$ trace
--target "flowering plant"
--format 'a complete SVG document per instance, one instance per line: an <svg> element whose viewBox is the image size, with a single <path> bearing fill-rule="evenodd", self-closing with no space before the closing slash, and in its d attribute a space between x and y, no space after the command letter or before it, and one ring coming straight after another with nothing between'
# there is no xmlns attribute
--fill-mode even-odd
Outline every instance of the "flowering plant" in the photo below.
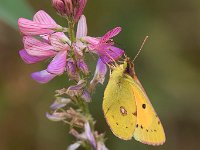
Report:
<svg viewBox="0 0 200 150"><path fill-rule="evenodd" d="M109 31L101 37L93 37L88 35L87 28L86 17L82 14L88 0L52 0L52 4L60 16L64 17L68 21L67 28L57 24L45 11L41 10L34 15L33 20L29 20L21 17L18 21L19 29L23 37L24 48L18 52L25 63L30 64L39 62L47 59L51 59L51 61L47 67L47 68L41 71L32 73L32 78L39 83L47 83L57 76L67 74L69 80L74 81L74 84L68 87L56 91L55 98L55 102L50 107L52 112L46 114L47 118L53 121L62 121L70 126L70 133L77 139L75 143L71 144L68 148L68 150L74 150L81 146L87 149L106 150L104 134L99 134L95 129L95 122L90 113L88 107L89 102L91 102L91 95L98 83L103 84L107 70L107 65L112 62L117 60L124 54L123 50L114 46L115 44L112 38L119 34L121 30L121 27L117 27ZM95 72L91 81L86 80L90 74L90 70L86 62L87 62L85 58L86 53L98 55L98 58ZM75 33L75 26L77 23L77 28Z"/></svg>

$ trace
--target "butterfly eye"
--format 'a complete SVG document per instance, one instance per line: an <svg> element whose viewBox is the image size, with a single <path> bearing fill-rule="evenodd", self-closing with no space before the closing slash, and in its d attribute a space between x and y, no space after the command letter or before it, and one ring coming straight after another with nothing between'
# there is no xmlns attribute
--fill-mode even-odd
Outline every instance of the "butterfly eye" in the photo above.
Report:
<svg viewBox="0 0 200 150"><path fill-rule="evenodd" d="M133 63L129 62L128 61L127 66L124 72L125 73L129 74L132 78L133 76L134 78L135 74Z"/></svg>

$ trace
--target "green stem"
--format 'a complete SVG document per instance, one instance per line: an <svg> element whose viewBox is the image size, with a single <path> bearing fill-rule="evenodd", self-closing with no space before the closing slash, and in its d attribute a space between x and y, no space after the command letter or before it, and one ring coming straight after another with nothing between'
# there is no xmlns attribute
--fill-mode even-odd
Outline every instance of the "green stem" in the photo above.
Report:
<svg viewBox="0 0 200 150"><path fill-rule="evenodd" d="M77 105L81 110L83 114L87 119L87 121L88 121L90 125L92 130L94 130L94 121L90 113L88 103L83 100L82 98L78 97L77 100L78 104L77 102ZM74 28L75 24L74 21L73 21L70 19L68 19L68 34L71 41L71 56L74 57L73 49L72 44L76 42L76 38ZM92 146L90 145L86 146L85 148L89 150L93 150Z"/></svg>
<svg viewBox="0 0 200 150"><path fill-rule="evenodd" d="M71 46L75 41L76 43L76 40L74 28L75 24L73 20L72 22L69 18L68 20L68 26L69 32L68 32L71 42ZM88 103L79 98L78 99L80 105L81 105L83 113L88 117L89 115L90 117L89 106L88 108Z"/></svg>
<svg viewBox="0 0 200 150"><path fill-rule="evenodd" d="M71 46L76 40L74 29L75 23L72 21L68 20L68 29L69 29L68 33L71 41Z"/></svg>

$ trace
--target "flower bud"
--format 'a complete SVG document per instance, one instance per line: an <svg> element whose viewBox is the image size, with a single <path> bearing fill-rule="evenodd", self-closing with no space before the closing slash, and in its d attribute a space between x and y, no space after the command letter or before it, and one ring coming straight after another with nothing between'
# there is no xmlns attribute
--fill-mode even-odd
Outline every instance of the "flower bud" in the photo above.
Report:
<svg viewBox="0 0 200 150"><path fill-rule="evenodd" d="M81 71L85 74L87 75L89 72L89 70L87 64L83 61L85 60L82 59L78 60L77 65L77 66L80 70Z"/></svg>
<svg viewBox="0 0 200 150"><path fill-rule="evenodd" d="M79 76L77 73L75 61L73 59L69 58L70 59L67 59L66 65L66 69L68 76L72 79L79 80L80 77Z"/></svg>
<svg viewBox="0 0 200 150"><path fill-rule="evenodd" d="M83 100L87 102L91 102L91 98L90 93L86 90L84 90L81 97Z"/></svg>
<svg viewBox="0 0 200 150"><path fill-rule="evenodd" d="M73 10L75 11L74 16L74 20L77 22L83 13L85 7L87 2L87 0L73 0L75 1L72 1L76 3L73 5L78 6Z"/></svg>
<svg viewBox="0 0 200 150"><path fill-rule="evenodd" d="M70 96L72 97L81 95L83 92L83 88L84 88L86 84L85 80L81 80L76 84L78 85L71 86L68 88L66 93Z"/></svg>
<svg viewBox="0 0 200 150"><path fill-rule="evenodd" d="M87 0L52 0L52 4L53 6L60 15L66 17L66 16L71 18L76 22L77 22L82 14L84 9L87 2Z"/></svg>
<svg viewBox="0 0 200 150"><path fill-rule="evenodd" d="M53 6L60 15L65 17L65 16L69 17L73 15L74 8L73 4L73 0L52 0L52 4Z"/></svg>
<svg viewBox="0 0 200 150"><path fill-rule="evenodd" d="M50 108L54 110L59 109L64 107L71 102L71 99L66 98L58 97L50 107Z"/></svg>
<svg viewBox="0 0 200 150"><path fill-rule="evenodd" d="M52 0L52 4L53 6L56 10L61 16L65 16L67 12L66 10L66 6L64 0Z"/></svg>
<svg viewBox="0 0 200 150"><path fill-rule="evenodd" d="M46 116L49 120L57 122L58 121L62 121L66 119L67 118L66 113L60 112L53 112L52 114L46 113Z"/></svg>

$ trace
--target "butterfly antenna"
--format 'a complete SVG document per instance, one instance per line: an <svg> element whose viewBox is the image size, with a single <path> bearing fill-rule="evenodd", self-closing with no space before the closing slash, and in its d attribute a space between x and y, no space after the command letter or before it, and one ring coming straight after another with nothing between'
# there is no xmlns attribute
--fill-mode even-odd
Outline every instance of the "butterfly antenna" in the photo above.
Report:
<svg viewBox="0 0 200 150"><path fill-rule="evenodd" d="M149 37L150 36L146 36L138 52L134 58L132 62L134 62L139 55L143 48L146 42Z"/></svg>
<svg viewBox="0 0 200 150"><path fill-rule="evenodd" d="M118 65L116 61L106 52L107 56L114 62L114 66L117 67Z"/></svg>
<svg viewBox="0 0 200 150"><path fill-rule="evenodd" d="M116 67L112 64L110 64L106 62L105 63L109 68L114 69Z"/></svg>

